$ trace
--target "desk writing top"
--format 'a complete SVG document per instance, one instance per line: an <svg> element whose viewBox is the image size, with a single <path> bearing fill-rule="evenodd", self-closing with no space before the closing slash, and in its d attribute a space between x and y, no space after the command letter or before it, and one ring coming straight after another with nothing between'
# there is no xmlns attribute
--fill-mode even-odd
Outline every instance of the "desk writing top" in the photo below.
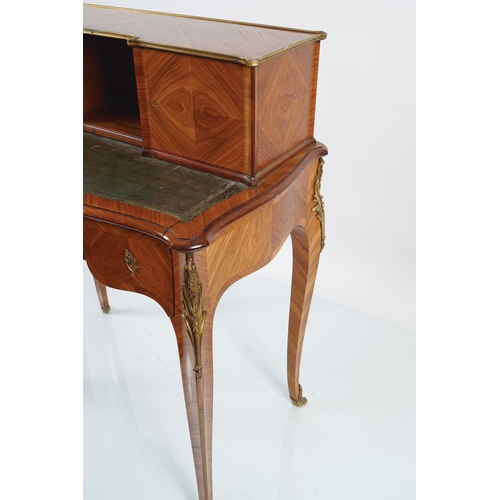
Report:
<svg viewBox="0 0 500 500"><path fill-rule="evenodd" d="M84 193L148 209L170 215L181 221L186 222L218 203L245 189L245 185L207 173L141 155L141 148L114 140L83 132L83 164L84 168L83 181Z"/></svg>
<svg viewBox="0 0 500 500"><path fill-rule="evenodd" d="M324 145L315 141L294 153L256 187L249 188L240 183L163 161L141 156L140 148L84 132L84 216L131 228L164 240L171 248L182 251L192 251L207 245L209 240L221 229L251 211L282 194L294 181L306 166L328 152ZM163 197L163 191L171 195Z"/></svg>
<svg viewBox="0 0 500 500"><path fill-rule="evenodd" d="M84 4L83 17L85 33L126 39L129 46L148 47L236 62L250 66L257 66L265 60L302 45L326 38L326 32L301 30L187 16L104 6Z"/></svg>

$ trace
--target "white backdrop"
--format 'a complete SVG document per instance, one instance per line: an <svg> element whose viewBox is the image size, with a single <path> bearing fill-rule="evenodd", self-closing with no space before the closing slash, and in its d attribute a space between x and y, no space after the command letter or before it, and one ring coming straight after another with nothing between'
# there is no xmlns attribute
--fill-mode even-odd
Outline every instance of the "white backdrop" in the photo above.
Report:
<svg viewBox="0 0 500 500"><path fill-rule="evenodd" d="M315 137L329 148L323 175L322 191L325 202L327 243L322 255L315 294L339 304L411 330L415 330L415 14L415 0L289 0L234 2L223 0L181 2L169 0L103 0L95 3L102 4L325 31L329 34L321 47ZM291 273L291 246L288 242L273 262L259 272L263 276L289 284Z"/></svg>

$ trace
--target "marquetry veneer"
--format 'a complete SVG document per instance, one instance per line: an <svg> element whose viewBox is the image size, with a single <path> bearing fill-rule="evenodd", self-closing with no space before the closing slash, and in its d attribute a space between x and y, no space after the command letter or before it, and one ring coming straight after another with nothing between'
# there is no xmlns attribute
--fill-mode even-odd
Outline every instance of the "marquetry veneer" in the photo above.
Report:
<svg viewBox="0 0 500 500"><path fill-rule="evenodd" d="M84 233L83 238L84 256L94 277L102 310L110 310L105 286L141 293L157 301L171 320L177 340L196 476L199 500L212 500L213 320L219 298L232 283L270 263L290 234L293 248L293 271L287 347L287 376L290 399L298 407L306 403L299 380L301 352L320 254L325 241L324 207L320 189L326 147L313 138L319 46L324 33L87 5L84 9Z"/></svg>

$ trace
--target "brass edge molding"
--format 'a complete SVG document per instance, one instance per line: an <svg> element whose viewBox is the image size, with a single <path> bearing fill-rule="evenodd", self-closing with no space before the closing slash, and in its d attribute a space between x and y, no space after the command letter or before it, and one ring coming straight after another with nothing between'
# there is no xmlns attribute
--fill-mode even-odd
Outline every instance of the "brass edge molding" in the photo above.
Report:
<svg viewBox="0 0 500 500"><path fill-rule="evenodd" d="M299 388L298 399L296 400L290 397L291 400L293 405L299 407L305 406L308 402L307 398L303 397L302 394L302 387L299 383Z"/></svg>
<svg viewBox="0 0 500 500"><path fill-rule="evenodd" d="M321 250L323 250L325 243L326 238L325 233L325 214L323 198L321 194L321 182L323 171L323 166L325 162L324 158L320 158L318 164L317 171L315 179L313 201L315 205L312 210L316 212L316 216L320 222L321 232Z"/></svg>
<svg viewBox="0 0 500 500"><path fill-rule="evenodd" d="M162 44L147 42L140 40L138 36L97 30L93 29L84 28L84 34L88 34L108 37L112 38L125 39L128 45L132 47L161 50L176 53L200 57L241 64L250 67L255 67L259 66L264 62L296 48L321 39L317 37L312 37L302 41L291 44L283 48L265 55L260 59L246 59L243 57L219 53Z"/></svg>
<svg viewBox="0 0 500 500"><path fill-rule="evenodd" d="M270 59L283 54L290 51L294 49L310 43L322 40L323 38L316 36L314 36L307 39L290 44L282 48L264 55L261 59L250 60L246 60L246 65L251 67L258 66L262 63Z"/></svg>
<svg viewBox="0 0 500 500"><path fill-rule="evenodd" d="M147 42L141 41L137 36L131 39L127 39L127 44L132 47L146 48L166 51L188 55L213 59L229 62L239 63L248 67L255 67L259 66L264 62L272 58L276 57L299 47L322 39L317 37L312 37L286 46L278 50L269 53L258 59L246 59L243 57L232 55L187 48ZM97 29L95 34L99 34Z"/></svg>
<svg viewBox="0 0 500 500"><path fill-rule="evenodd" d="M114 38L125 39L128 45L132 47L148 48L201 57L242 64L249 67L256 67L268 60L306 44L327 39L327 34L322 31L305 30L293 28L235 21L221 19L201 17L144 10L97 5L83 3L84 7L124 11L146 14L185 18L203 21L231 24L253 27L286 31L312 35L305 39L286 46L282 48L264 55L259 59L247 59L241 56L205 51L201 50L155 43L139 40L138 36L116 32L102 31L97 29L87 28L83 29L84 34L89 34Z"/></svg>
<svg viewBox="0 0 500 500"><path fill-rule="evenodd" d="M131 252L127 249L125 249L124 254L125 255L124 260L126 266L130 272L131 277L134 277L136 271L139 267L136 262L136 261Z"/></svg>
<svg viewBox="0 0 500 500"><path fill-rule="evenodd" d="M128 41L137 39L138 37L134 35L130 34L123 33L117 32L102 31L97 29L83 28L83 33L86 34L95 35L112 38L124 39Z"/></svg>
<svg viewBox="0 0 500 500"><path fill-rule="evenodd" d="M204 309L202 293L202 286L197 269L192 256L187 256L184 268L184 274L181 289L182 315L187 331L193 347L195 358L195 372L197 381L202 378L201 347L204 326L207 313Z"/></svg>
<svg viewBox="0 0 500 500"><path fill-rule="evenodd" d="M231 20L189 15L139 9L109 6L95 4L83 3L83 7L104 9L111 10L115 10L132 12L145 14L184 18L205 21L255 27L301 33L314 35L319 40L327 39L327 33L323 31L308 30L288 27L238 21Z"/></svg>
<svg viewBox="0 0 500 500"><path fill-rule="evenodd" d="M207 51L192 49L176 46L169 46L169 45L153 43L141 41L138 37L127 39L127 44L132 47L146 48L166 51L176 53L195 56L224 61L237 63L249 66L252 61L248 61L241 57L217 53L214 53Z"/></svg>

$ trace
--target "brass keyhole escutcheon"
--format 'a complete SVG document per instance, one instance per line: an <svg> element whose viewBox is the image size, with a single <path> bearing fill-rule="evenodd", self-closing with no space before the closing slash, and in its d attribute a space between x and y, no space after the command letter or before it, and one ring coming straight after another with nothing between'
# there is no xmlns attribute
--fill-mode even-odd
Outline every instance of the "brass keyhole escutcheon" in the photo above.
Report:
<svg viewBox="0 0 500 500"><path fill-rule="evenodd" d="M136 276L135 275L136 270L139 268L134 257L128 249L125 249L125 264L128 269L130 272L132 277Z"/></svg>

